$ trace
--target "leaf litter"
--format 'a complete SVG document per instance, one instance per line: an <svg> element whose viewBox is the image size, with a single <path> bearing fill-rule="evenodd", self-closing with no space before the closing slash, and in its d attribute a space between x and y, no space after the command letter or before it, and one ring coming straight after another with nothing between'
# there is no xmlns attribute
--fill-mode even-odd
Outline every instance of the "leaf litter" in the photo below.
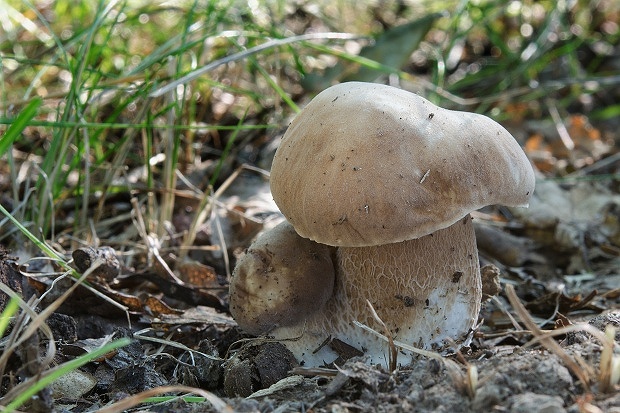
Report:
<svg viewBox="0 0 620 413"><path fill-rule="evenodd" d="M220 262L222 254L229 254L230 266L257 233L282 219L270 198L267 180L252 174L241 174L220 200L207 224L208 243L227 247L203 250L181 261L162 255L169 269L161 269L154 260L150 269L138 271L122 264L122 257L109 247L84 247L72 252L76 269L86 271L97 257L104 257L103 263L91 271L87 285L79 286L48 322L56 339L61 338L57 357L69 359L99 346L110 336L134 338L132 344L74 372L51 388L55 404L71 411L91 410L97 406L125 406L127 395L154 394L153 390L171 385L205 389L221 407L186 402L183 398L149 406L149 410L204 411L240 410L330 411L336 408L354 411L488 411L500 406L507 411L615 411L618 407L618 333L605 341L592 335L592 325L602 333L610 325L620 331L618 255L620 200L610 181L559 182L541 179L529 209L500 210L492 208L480 212L476 221L483 272L491 272L484 286L490 288L482 315L483 320L469 347L451 355L430 358L422 356L411 366L368 366L357 356L339 365L317 370L300 367L284 347L267 339L255 339L240 332L226 310L226 287ZM43 306L52 304L75 282L48 274L49 269L21 265L5 251L0 275L4 284L33 291L43 298ZM25 348L8 359L7 369L19 371L17 365L34 343L24 343ZM484 242L490 233L493 240L499 232L505 237L500 243ZM182 285L169 277L165 272L174 271ZM441 358L451 361L452 368L444 368ZM570 331L553 334L556 330L569 327ZM532 338L540 342L528 345Z"/></svg>

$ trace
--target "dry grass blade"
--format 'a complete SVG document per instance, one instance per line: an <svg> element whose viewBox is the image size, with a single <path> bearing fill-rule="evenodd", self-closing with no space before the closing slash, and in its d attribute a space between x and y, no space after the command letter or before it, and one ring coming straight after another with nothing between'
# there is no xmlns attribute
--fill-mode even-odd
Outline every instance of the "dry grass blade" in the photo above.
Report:
<svg viewBox="0 0 620 413"><path fill-rule="evenodd" d="M522 346L522 348L527 348L548 338L567 334L573 332L585 332L599 340L602 344L603 348L600 359L600 365L598 378L599 390L604 393L613 391L620 380L620 357L614 356L614 347L618 345L614 342L615 332L615 328L610 325L607 326L604 333L595 327L587 323L579 323L570 325L547 332L542 336L538 336L533 338ZM585 365L584 369L590 377L593 373L590 370L589 366ZM529 331L523 331L531 334ZM579 360L583 363L586 361Z"/></svg>
<svg viewBox="0 0 620 413"><path fill-rule="evenodd" d="M591 379L589 374L584 367L587 365L583 361L579 364L565 352L563 348L549 335L541 330L531 317L517 296L513 286L508 284L506 287L506 294L512 306L519 317L524 324L541 343L547 349L558 356L581 382L585 390L589 391Z"/></svg>
<svg viewBox="0 0 620 413"><path fill-rule="evenodd" d="M12 388L4 397L0 402L4 404L8 401L11 400L6 406L4 411L7 413L12 412L18 407L24 405L28 400L37 401L41 399L34 396L41 391L71 371L75 370L87 363L102 357L118 348L129 344L131 340L124 338L104 344L103 346L70 360L64 362L53 367L45 369L34 375ZM37 408L37 411L48 411L44 406L42 410ZM105 338L107 340L112 337L109 336Z"/></svg>
<svg viewBox="0 0 620 413"><path fill-rule="evenodd" d="M147 226L142 215L138 201L134 196L131 200L134 222L136 227L146 246L147 246L150 257L155 259L162 270L169 278L169 280L182 286L187 285L184 281L178 278L166 262L161 256L159 252L161 246L156 238L148 231Z"/></svg>
<svg viewBox="0 0 620 413"><path fill-rule="evenodd" d="M620 357L614 356L614 346L615 328L609 325L606 327L605 334L606 340L603 340L603 348L600 359L599 384L601 392L607 393L613 391L620 380Z"/></svg>
<svg viewBox="0 0 620 413"><path fill-rule="evenodd" d="M436 352L420 349L393 339L391 342L395 349L400 348L425 357L437 360L445 366L448 374L451 378L457 390L466 395L472 399L475 397L476 391L478 384L478 373L476 367L467 362L467 373L463 373L458 363L453 360L447 358ZM387 342L390 343L390 338L374 330L366 325L356 320L352 322L357 326Z"/></svg>
<svg viewBox="0 0 620 413"><path fill-rule="evenodd" d="M242 164L233 171L212 195L205 193L203 196L197 209L198 213L194 217L189 229L186 234L183 240L180 258L182 259L185 257L186 253L194 243L196 235L200 226L203 225L210 216L213 209L213 206L222 195L232 184L239 176L243 171L252 171L263 175L269 178L269 172L248 164ZM224 248L222 251L226 251Z"/></svg>
<svg viewBox="0 0 620 413"><path fill-rule="evenodd" d="M181 343L171 340L166 339L162 339L155 337L149 337L142 334L154 330L149 328L137 332L133 334L133 338L140 340L147 341L160 344L164 347L167 346L174 347L192 354L196 354L209 359L218 361L223 360L222 358L213 356L190 348Z"/></svg>
<svg viewBox="0 0 620 413"><path fill-rule="evenodd" d="M164 393L175 392L193 393L203 397L210 403L217 412L222 413L232 413L234 412L233 408L216 395L210 392L201 389L178 385L176 386L163 386L150 389L126 398L119 401L102 409L98 410L99 413L119 413L136 406L142 403L150 397L156 396Z"/></svg>
<svg viewBox="0 0 620 413"><path fill-rule="evenodd" d="M0 377L4 376L5 369L9 358L18 348L21 342L23 336L23 332L27 327L28 320L36 319L38 315L34 309L36 306L34 298L27 302L23 301L19 296L3 283L0 283L0 290L6 294L14 297L22 311L15 319L13 328L3 349L0 358ZM45 357L41 362L42 366L50 363L54 356L56 351L55 343L52 331L44 322L40 327L42 332L48 340L47 349L47 353ZM5 394L2 399L3 402L7 399Z"/></svg>
<svg viewBox="0 0 620 413"><path fill-rule="evenodd" d="M476 395L476 391L478 386L478 370L476 366L468 363L467 366L467 372L465 380L464 379L466 388L465 389L470 399L474 399Z"/></svg>
<svg viewBox="0 0 620 413"><path fill-rule="evenodd" d="M40 328L47 318L57 310L63 302L65 302L74 291L86 280L88 276L92 274L103 262L100 258L94 261L90 268L78 279L74 283L71 287L66 290L62 295L40 312L36 318L34 318L28 329L24 332L18 344L22 342Z"/></svg>
<svg viewBox="0 0 620 413"><path fill-rule="evenodd" d="M393 337L390 331L387 327L383 320L379 317L370 301L366 300L374 319L381 325L387 338L388 342L388 365L390 373L396 371L398 351L394 343Z"/></svg>
<svg viewBox="0 0 620 413"><path fill-rule="evenodd" d="M575 144L562 120L561 116L555 103L550 99L546 99L546 104L548 105L548 109L556 128L559 135L562 143L568 151L572 151L575 147Z"/></svg>

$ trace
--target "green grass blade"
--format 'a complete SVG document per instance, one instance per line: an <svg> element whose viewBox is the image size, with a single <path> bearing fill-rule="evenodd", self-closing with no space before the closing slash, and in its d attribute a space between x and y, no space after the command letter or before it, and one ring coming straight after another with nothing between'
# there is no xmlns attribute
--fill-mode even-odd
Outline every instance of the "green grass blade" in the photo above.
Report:
<svg viewBox="0 0 620 413"><path fill-rule="evenodd" d="M256 46L230 55L207 64L187 74L182 77L152 91L149 96L152 97L160 97L179 86L177 85L185 84L198 78L208 72L222 65L232 62L244 59L248 56L262 52L269 49L286 45L305 41L335 39L343 40L354 39L360 37L346 33L337 33L330 32L326 33L311 33L279 39L272 39Z"/></svg>
<svg viewBox="0 0 620 413"><path fill-rule="evenodd" d="M599 120L608 120L620 117L620 104L614 104L592 111L590 115L592 119Z"/></svg>
<svg viewBox="0 0 620 413"><path fill-rule="evenodd" d="M221 157L218 162L210 180L210 185L212 188L215 184L218 178L222 168L227 159L228 156L238 135L240 128L236 128L232 133L227 142ZM240 118L237 126L240 126L243 122L247 114L247 110L243 117Z"/></svg>
<svg viewBox="0 0 620 413"><path fill-rule="evenodd" d="M162 403L171 401L179 399L187 403L204 403L209 401L205 397L197 396L155 396L144 399L143 403L145 404L152 403L150 404L158 403Z"/></svg>
<svg viewBox="0 0 620 413"><path fill-rule="evenodd" d="M30 102L18 115L11 124L5 133L0 139L0 157L4 155L17 138L29 124L32 119L37 113L39 108L42 103L42 99L37 97Z"/></svg>
<svg viewBox="0 0 620 413"><path fill-rule="evenodd" d="M42 374L40 378L33 382L31 386L17 396L3 411L5 413L12 412L21 406L29 399L44 388L49 385L62 376L116 349L130 344L131 340L127 338L123 338L107 344L96 350L64 363Z"/></svg>
<svg viewBox="0 0 620 413"><path fill-rule="evenodd" d="M12 296L6 306L0 315L0 337L3 337L9 325L12 316L16 313L19 308L19 302L18 298Z"/></svg>
<svg viewBox="0 0 620 413"><path fill-rule="evenodd" d="M0 213L4 214L16 227L40 249L47 255L51 258L58 261L59 264L68 269L71 269L66 263L63 257L50 247L46 244L42 242L15 218L0 204Z"/></svg>

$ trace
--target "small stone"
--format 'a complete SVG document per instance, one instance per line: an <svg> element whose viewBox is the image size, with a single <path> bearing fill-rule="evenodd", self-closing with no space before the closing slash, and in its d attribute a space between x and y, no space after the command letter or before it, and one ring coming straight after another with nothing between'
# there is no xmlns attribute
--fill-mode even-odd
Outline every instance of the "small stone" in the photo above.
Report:
<svg viewBox="0 0 620 413"><path fill-rule="evenodd" d="M558 396L553 396L538 394L530 392L516 395L509 398L508 403L512 405L509 410L514 413L566 413L566 409L564 408L562 399Z"/></svg>
<svg viewBox="0 0 620 413"><path fill-rule="evenodd" d="M96 379L93 375L80 370L73 370L63 375L54 381L50 386L54 399L63 398L71 399L73 400L81 398L84 394L90 391L96 385Z"/></svg>

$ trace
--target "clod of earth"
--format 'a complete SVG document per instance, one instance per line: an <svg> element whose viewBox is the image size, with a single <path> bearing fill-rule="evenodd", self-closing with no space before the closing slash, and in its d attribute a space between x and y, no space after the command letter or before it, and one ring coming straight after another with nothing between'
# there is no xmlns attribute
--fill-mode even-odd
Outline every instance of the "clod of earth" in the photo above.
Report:
<svg viewBox="0 0 620 413"><path fill-rule="evenodd" d="M237 396L246 397L259 389L267 388L286 376L289 371L297 366L297 362L290 351L280 343L273 342L265 343L251 343L245 346L226 362L224 368L224 388L227 395L231 397Z"/></svg>
<svg viewBox="0 0 620 413"><path fill-rule="evenodd" d="M249 258L240 259L232 277L230 293L231 312L241 327L254 334L268 334L282 341L306 367L331 362L339 355L328 344L335 339L363 351L372 364L388 361L388 344L354 325L355 320L381 331L367 306L368 299L395 339L424 348L438 347L466 336L477 320L482 295L478 257L470 212L488 205L526 206L534 189L534 171L520 146L501 125L482 115L443 109L412 93L386 85L352 82L332 86L316 96L291 123L274 158L271 174L271 189L275 201L288 221L258 238L248 251Z"/></svg>

